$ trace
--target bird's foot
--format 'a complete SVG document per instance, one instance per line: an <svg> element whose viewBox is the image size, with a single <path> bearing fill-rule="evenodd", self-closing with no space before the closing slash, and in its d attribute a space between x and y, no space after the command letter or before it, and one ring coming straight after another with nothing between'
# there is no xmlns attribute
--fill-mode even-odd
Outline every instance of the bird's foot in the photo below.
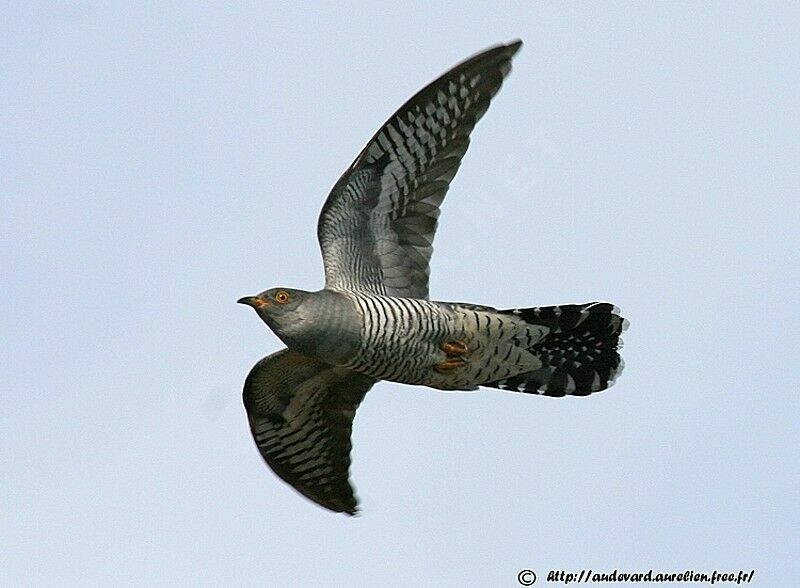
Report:
<svg viewBox="0 0 800 588"><path fill-rule="evenodd" d="M466 344L463 340L455 340L442 343L440 347L442 351L446 354L446 360L434 366L435 370L441 373L446 373L454 369L464 366L468 361L464 356L469 350Z"/></svg>
<svg viewBox="0 0 800 588"><path fill-rule="evenodd" d="M466 360L458 358L451 358L434 366L434 369L439 372L444 373L448 372L459 367L466 365Z"/></svg>
<svg viewBox="0 0 800 588"><path fill-rule="evenodd" d="M444 351L448 358L466 354L469 350L466 344L463 340L456 340L454 341L449 341L445 342L441 345L441 349Z"/></svg>

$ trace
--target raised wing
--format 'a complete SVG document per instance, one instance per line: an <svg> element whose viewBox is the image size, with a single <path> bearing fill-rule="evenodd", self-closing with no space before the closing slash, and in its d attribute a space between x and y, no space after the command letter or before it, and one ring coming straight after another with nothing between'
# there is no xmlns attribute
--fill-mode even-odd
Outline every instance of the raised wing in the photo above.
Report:
<svg viewBox="0 0 800 588"><path fill-rule="evenodd" d="M245 381L243 399L253 437L262 456L277 475L309 499L332 511L356 514L357 500L348 479L350 460L352 422L357 408L375 380L342 368L333 367L285 348L261 360L252 368Z"/></svg>
<svg viewBox="0 0 800 588"><path fill-rule="evenodd" d="M521 46L521 40L506 45L495 46L461 63L421 90L401 107L378 131L335 185L322 210L318 224L318 236L323 256L327 288L356 290L374 294L428 299L429 262L441 204L469 144L469 134L486 110L511 68L511 59Z"/></svg>

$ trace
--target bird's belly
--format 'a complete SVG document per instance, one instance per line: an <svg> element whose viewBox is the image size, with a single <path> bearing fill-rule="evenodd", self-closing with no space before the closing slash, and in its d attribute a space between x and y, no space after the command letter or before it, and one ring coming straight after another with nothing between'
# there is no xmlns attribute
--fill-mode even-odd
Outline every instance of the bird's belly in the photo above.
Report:
<svg viewBox="0 0 800 588"><path fill-rule="evenodd" d="M478 311L447 305L455 310L442 332L432 339L424 341L425 347L418 355L419 361L416 370L407 372L410 378L395 380L406 383L424 385L443 390L475 390L481 385L540 368L541 360L526 349L530 335L528 325L518 319L500 316L492 309Z"/></svg>
<svg viewBox="0 0 800 588"><path fill-rule="evenodd" d="M442 390L460 391L475 390L483 383L500 378L511 376L526 370L528 366L502 361L505 353L499 354L498 343L488 340L484 333L476 333L453 328L431 341L421 337L403 338L372 348L372 361L365 362L356 370L378 379L414 385L422 385ZM467 351L464 355L448 356L442 345L448 342L463 344Z"/></svg>
<svg viewBox="0 0 800 588"><path fill-rule="evenodd" d="M542 363L520 346L520 336L526 333L527 325L517 318L501 317L492 309L463 308L458 305L421 300L371 296L356 298L362 319L359 348L354 358L343 366L374 378L408 384L423 385L444 390L473 390L482 384L539 368Z"/></svg>
<svg viewBox="0 0 800 588"><path fill-rule="evenodd" d="M444 341L456 339L464 334L460 332L458 317L439 305L425 300L370 296L356 299L362 315L361 341L355 357L344 366L377 379L417 385L434 385L438 378L434 367L447 359L441 346Z"/></svg>
<svg viewBox="0 0 800 588"><path fill-rule="evenodd" d="M360 349L355 361L346 366L377 379L417 385L431 385L432 377L436 375L434 367L447 359L440 347L441 330L435 338L426 333L411 332L398 327L382 331L383 336L376 338Z"/></svg>

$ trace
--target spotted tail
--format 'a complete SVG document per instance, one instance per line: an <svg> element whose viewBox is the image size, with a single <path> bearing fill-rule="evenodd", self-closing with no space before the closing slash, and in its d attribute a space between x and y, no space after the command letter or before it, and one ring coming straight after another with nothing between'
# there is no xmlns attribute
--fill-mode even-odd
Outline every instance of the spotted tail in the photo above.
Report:
<svg viewBox="0 0 800 588"><path fill-rule="evenodd" d="M551 331L528 350L538 356L543 365L540 369L482 385L503 389L554 396L574 395L583 396L608 388L621 372L624 364L618 352L621 346L620 335L629 322L617 314L618 310L610 303L593 302L581 305L567 305L521 309L500 310L499 313L516 316L531 324L545 326Z"/></svg>

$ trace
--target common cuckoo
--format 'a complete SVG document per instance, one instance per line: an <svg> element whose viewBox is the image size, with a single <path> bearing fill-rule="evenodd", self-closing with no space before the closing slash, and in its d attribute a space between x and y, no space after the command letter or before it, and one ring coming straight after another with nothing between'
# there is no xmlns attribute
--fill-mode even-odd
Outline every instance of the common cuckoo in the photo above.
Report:
<svg viewBox="0 0 800 588"><path fill-rule="evenodd" d="M501 310L482 305L430 301L428 289L430 257L441 203L469 145L469 135L511 69L511 59L523 44L518 41L489 48L456 66L414 95L380 128L334 186L321 211L317 229L325 270L325 288L315 292L280 287L238 300L250 306L288 347L257 362L245 380L244 400L251 431L261 455L277 475L314 502L333 511L354 514L358 504L348 476L353 418L366 393L380 379L447 390L473 390L481 386L552 396L587 395L607 388L622 369L618 340L625 323L611 304L602 302Z"/></svg>

